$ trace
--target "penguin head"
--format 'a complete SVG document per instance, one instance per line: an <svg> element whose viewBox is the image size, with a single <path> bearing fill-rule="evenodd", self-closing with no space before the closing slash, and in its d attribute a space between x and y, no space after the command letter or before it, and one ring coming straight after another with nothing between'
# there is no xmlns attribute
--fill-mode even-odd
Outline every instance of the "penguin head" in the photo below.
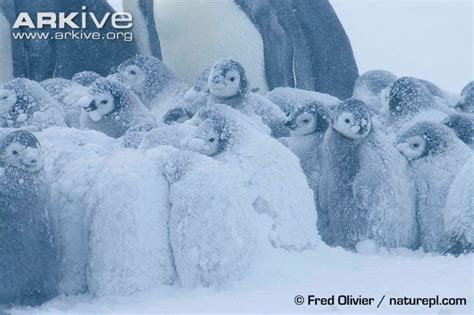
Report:
<svg viewBox="0 0 474 315"><path fill-rule="evenodd" d="M450 129L442 124L423 121L425 122L420 122L411 127L399 136L396 142L396 147L400 153L406 157L410 162L428 156L434 156L446 151L450 141L455 137Z"/></svg>
<svg viewBox="0 0 474 315"><path fill-rule="evenodd" d="M368 106L363 102L359 100L351 98L340 103L336 109L336 114L333 120L333 129L348 138L356 140L365 138L370 133L372 126L370 112Z"/></svg>
<svg viewBox="0 0 474 315"><path fill-rule="evenodd" d="M293 113L288 119L284 125L290 130L292 136L303 136L315 133L324 133L327 129L329 125L330 118L330 114L328 109L323 105L317 102L310 101L304 104Z"/></svg>
<svg viewBox="0 0 474 315"><path fill-rule="evenodd" d="M17 102L17 97L15 92L11 90L5 89L1 89L0 87L0 116L3 116L8 114L14 111L16 102Z"/></svg>
<svg viewBox="0 0 474 315"><path fill-rule="evenodd" d="M36 137L30 132L22 130L18 130L7 135L0 143L0 165L14 168L30 172L36 172L42 169L43 164L42 159L41 147Z"/></svg>
<svg viewBox="0 0 474 315"><path fill-rule="evenodd" d="M77 73L72 77L72 81L73 81L83 86L88 87L94 82L101 77L99 74L93 71L83 71L78 73Z"/></svg>
<svg viewBox="0 0 474 315"><path fill-rule="evenodd" d="M150 100L167 85L169 81L177 81L178 79L170 69L159 59L155 57L146 55L137 55L125 61L117 67L116 71L118 76L120 77L120 81L124 81L133 91L141 97Z"/></svg>
<svg viewBox="0 0 474 315"><path fill-rule="evenodd" d="M472 115L462 114L453 114L445 118L442 123L453 130L460 140L469 145L473 142L474 136L474 118Z"/></svg>
<svg viewBox="0 0 474 315"><path fill-rule="evenodd" d="M131 91L127 93L128 89L125 85L111 78L100 78L93 83L88 89L88 94L80 99L77 104L86 112L93 121L99 121L114 112L116 112L125 106L130 101L129 99Z"/></svg>
<svg viewBox="0 0 474 315"><path fill-rule="evenodd" d="M471 81L465 86L461 92L461 98L458 102L455 107L458 111L471 114L474 114L474 81Z"/></svg>
<svg viewBox="0 0 474 315"><path fill-rule="evenodd" d="M390 72L383 70L370 70L359 76L355 83L352 97L364 101L376 115L386 110L384 109L388 106L389 94L391 86L398 78Z"/></svg>
<svg viewBox="0 0 474 315"><path fill-rule="evenodd" d="M230 143L237 143L235 136L240 130L240 127L234 118L232 112L227 112L220 104L217 106L212 106L197 113L201 117L202 121L193 133L181 143L182 146L188 149L210 156L215 156L225 151L228 147Z"/></svg>
<svg viewBox="0 0 474 315"><path fill-rule="evenodd" d="M216 97L227 99L239 97L247 93L248 89L248 82L246 77L245 70L241 64L234 60L230 59L225 59L215 63L211 69L208 80L208 86L211 94Z"/></svg>
<svg viewBox="0 0 474 315"><path fill-rule="evenodd" d="M389 124L398 117L407 115L406 114L419 112L420 110L428 108L435 103L433 96L425 85L417 79L409 77L402 77L393 83L389 95L389 113L388 122Z"/></svg>

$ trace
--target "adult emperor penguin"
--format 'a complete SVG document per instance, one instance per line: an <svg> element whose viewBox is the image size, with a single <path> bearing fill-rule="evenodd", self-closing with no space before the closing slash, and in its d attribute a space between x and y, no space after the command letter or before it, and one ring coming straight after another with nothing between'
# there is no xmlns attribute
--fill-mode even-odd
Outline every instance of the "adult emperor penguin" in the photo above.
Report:
<svg viewBox="0 0 474 315"><path fill-rule="evenodd" d="M249 81L253 84L250 88L259 88L262 93L279 86L287 86L319 91L343 98L350 97L357 75L357 68L348 39L329 1L278 1L264 0L260 1L242 0L180 1L158 0L155 3L155 18L160 39L163 61L173 69L182 80L191 85L202 70L217 60L227 58L239 60L248 72Z"/></svg>

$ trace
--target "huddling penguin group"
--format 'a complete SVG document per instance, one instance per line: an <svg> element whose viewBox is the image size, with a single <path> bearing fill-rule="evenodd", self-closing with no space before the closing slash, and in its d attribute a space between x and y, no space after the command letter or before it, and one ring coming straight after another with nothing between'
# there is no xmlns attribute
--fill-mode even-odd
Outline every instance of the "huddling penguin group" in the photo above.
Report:
<svg viewBox="0 0 474 315"><path fill-rule="evenodd" d="M17 78L0 85L0 305L38 305L55 296L88 293L93 295L128 294L162 285L202 286L219 285L241 278L269 250L303 251L314 248L321 239L328 245L362 253L375 253L381 248L406 248L456 256L472 252L474 232L474 171L473 148L474 82L469 82L459 95L452 95L428 81L410 77L398 78L390 72L378 70L366 72L356 81L353 97L345 100L321 93L290 88L276 88L262 97L247 79L243 65L232 59L221 60L203 71L193 87L186 86L161 60L148 56L138 55L120 64L107 78L90 71L78 73L71 79L53 78L40 82Z"/></svg>

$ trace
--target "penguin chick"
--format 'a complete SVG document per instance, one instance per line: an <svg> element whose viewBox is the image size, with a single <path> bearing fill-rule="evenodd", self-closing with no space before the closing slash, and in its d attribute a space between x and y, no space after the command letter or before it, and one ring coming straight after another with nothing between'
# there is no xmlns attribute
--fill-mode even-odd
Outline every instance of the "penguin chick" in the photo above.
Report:
<svg viewBox="0 0 474 315"><path fill-rule="evenodd" d="M78 101L78 105L83 109L81 116L81 129L90 129L100 131L113 138L119 138L130 128L141 124L154 123L154 118L150 111L145 107L137 96L125 85L111 78L100 78L91 85L88 90L88 95L82 98Z"/></svg>

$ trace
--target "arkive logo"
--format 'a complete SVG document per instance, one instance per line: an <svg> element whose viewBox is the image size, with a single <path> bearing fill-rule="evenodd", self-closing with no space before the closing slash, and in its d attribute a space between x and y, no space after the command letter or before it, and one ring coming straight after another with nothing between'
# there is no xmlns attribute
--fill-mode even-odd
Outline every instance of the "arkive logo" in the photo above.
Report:
<svg viewBox="0 0 474 315"><path fill-rule="evenodd" d="M74 29L86 29L92 25L101 30L109 21L113 28L118 29L130 29L133 25L133 18L131 14L126 12L107 12L101 17L96 16L95 12L88 12L86 6L82 6L82 12L71 12L67 13L63 12L36 12L36 25L28 12L23 12L19 13L12 28L17 29L24 27L32 29L41 29L45 28L58 29L63 29L67 27Z"/></svg>

